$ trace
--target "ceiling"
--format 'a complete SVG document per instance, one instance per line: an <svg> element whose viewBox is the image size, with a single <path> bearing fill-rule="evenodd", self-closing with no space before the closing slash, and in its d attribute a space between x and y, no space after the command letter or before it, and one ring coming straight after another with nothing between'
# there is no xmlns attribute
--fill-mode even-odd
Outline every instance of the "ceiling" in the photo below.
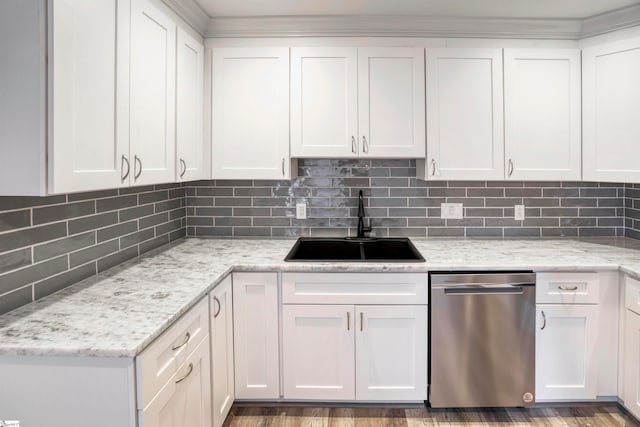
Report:
<svg viewBox="0 0 640 427"><path fill-rule="evenodd" d="M349 16L378 15L447 17L470 18L498 18L583 19L629 6L640 4L640 0L194 0L211 18L230 17L310 16Z"/></svg>

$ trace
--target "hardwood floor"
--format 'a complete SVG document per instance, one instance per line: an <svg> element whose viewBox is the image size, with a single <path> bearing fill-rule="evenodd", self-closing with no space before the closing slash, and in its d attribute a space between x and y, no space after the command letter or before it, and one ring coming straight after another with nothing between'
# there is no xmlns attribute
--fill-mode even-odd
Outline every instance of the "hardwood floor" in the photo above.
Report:
<svg viewBox="0 0 640 427"><path fill-rule="evenodd" d="M240 405L233 407L229 416L225 422L225 427L391 427L419 427L444 426L449 427L528 426L603 427L640 427L638 423L620 409L614 403L600 405L583 405L568 407L552 407L521 409L449 410L430 409L420 406L398 407L379 407L367 406L345 407L337 406L331 407L287 406L260 407Z"/></svg>

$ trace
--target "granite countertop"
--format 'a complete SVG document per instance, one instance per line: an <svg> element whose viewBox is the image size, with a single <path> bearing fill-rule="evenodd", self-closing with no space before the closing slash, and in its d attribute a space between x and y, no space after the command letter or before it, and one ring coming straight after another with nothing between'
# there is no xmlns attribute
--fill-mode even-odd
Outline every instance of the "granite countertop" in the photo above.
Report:
<svg viewBox="0 0 640 427"><path fill-rule="evenodd" d="M581 270L586 271L619 270L640 278L640 241L622 238L581 240L455 240L411 239L425 259L426 263L285 263L283 259L293 244L294 240L220 240L188 238L126 263L0 317L0 355L120 357L135 357L179 317L202 298L231 271L346 271L361 272L449 270L462 269L532 269L538 271L565 270Z"/></svg>

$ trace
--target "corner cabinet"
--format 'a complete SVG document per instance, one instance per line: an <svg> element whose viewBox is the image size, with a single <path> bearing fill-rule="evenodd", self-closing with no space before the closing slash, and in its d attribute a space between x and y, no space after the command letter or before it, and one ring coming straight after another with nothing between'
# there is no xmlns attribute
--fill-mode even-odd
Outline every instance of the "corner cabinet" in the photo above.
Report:
<svg viewBox="0 0 640 427"><path fill-rule="evenodd" d="M582 54L583 66L583 180L640 183L640 164L636 161L640 155L640 110L637 103L640 98L640 38L632 38L627 40L583 48Z"/></svg>
<svg viewBox="0 0 640 427"><path fill-rule="evenodd" d="M415 158L424 157L425 150L424 77L424 50L420 48L295 47L291 49L291 157L350 158L356 157L373 158Z"/></svg>
<svg viewBox="0 0 640 427"><path fill-rule="evenodd" d="M178 26L183 22L169 8L159 1L140 0L48 1L0 2L0 25L3 29L0 54L8 65L3 70L0 87L4 102L0 108L0 125L3 140L12 142L0 145L0 195L36 196L176 181L176 119L178 128L179 155L201 160L203 147L201 119L202 109L202 53L194 62L180 49L178 72L178 88L184 96L180 98L176 116L176 36L184 42L187 32ZM203 41L194 35L195 39L185 42L196 49ZM183 154L186 140L195 147L192 154ZM199 167L196 160L189 162L186 168L193 179L192 169Z"/></svg>
<svg viewBox="0 0 640 427"><path fill-rule="evenodd" d="M427 398L428 343L427 336L427 276L423 274L283 273L282 298L283 302L282 337L283 399L338 401L342 400L379 401L421 401Z"/></svg>
<svg viewBox="0 0 640 427"><path fill-rule="evenodd" d="M426 159L418 163L419 177L431 180L451 180L462 179L485 180L504 180L503 91L502 50L485 48L464 49L460 48L427 48L426 53L426 77L427 151Z"/></svg>
<svg viewBox="0 0 640 427"><path fill-rule="evenodd" d="M212 134L212 174L214 179L291 179L291 166L289 152L289 48L214 48L212 52L211 76L212 96L211 118Z"/></svg>
<svg viewBox="0 0 640 427"><path fill-rule="evenodd" d="M580 51L576 49L532 49L504 49L505 173L505 179L522 180L581 180L581 80Z"/></svg>

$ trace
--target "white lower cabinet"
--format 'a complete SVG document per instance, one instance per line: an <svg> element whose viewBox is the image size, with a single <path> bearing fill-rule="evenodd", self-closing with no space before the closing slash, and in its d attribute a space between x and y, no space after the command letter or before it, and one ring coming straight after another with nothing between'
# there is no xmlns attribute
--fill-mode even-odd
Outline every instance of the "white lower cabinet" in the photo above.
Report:
<svg viewBox="0 0 640 427"><path fill-rule="evenodd" d="M233 317L234 339L235 387L235 398L240 399L278 399L280 395L279 344L278 287L277 273L233 273Z"/></svg>
<svg viewBox="0 0 640 427"><path fill-rule="evenodd" d="M620 349L622 353L622 372L621 397L627 410L640 419L640 281L627 277L625 280L625 292L624 303L621 307L624 312L623 316L624 326L623 339Z"/></svg>
<svg viewBox="0 0 640 427"><path fill-rule="evenodd" d="M284 273L282 277L282 343L283 399L336 401L347 400L372 401L421 401L427 399L428 340L427 327L428 280L426 274L318 273Z"/></svg>
<svg viewBox="0 0 640 427"><path fill-rule="evenodd" d="M145 409L139 413L139 427L181 427L185 426L194 427L211 427L211 378L209 348L209 341L207 337L187 359L183 365Z"/></svg>
<svg viewBox="0 0 640 427"><path fill-rule="evenodd" d="M624 382L622 390L623 393L622 398L625 407L635 416L640 418L640 315L630 310L626 310L625 317L624 350Z"/></svg>
<svg viewBox="0 0 640 427"><path fill-rule="evenodd" d="M594 355L597 334L598 314L598 305L537 305L536 334L536 401L555 400L583 400L596 398L597 374L597 366Z"/></svg>
<svg viewBox="0 0 640 427"><path fill-rule="evenodd" d="M410 401L427 399L427 363L428 353L427 330L427 306L356 306L356 320L358 325L355 338L356 358L356 399L369 401L374 400L391 400Z"/></svg>
<svg viewBox="0 0 640 427"><path fill-rule="evenodd" d="M211 350L212 386L213 427L221 427L226 419L235 398L234 379L233 332L232 287L232 280L230 275L210 293L211 326Z"/></svg>
<svg viewBox="0 0 640 427"><path fill-rule="evenodd" d="M283 366L284 398L290 399L354 400L355 396L354 377L355 373L354 320L354 307L341 305L284 305L283 310Z"/></svg>
<svg viewBox="0 0 640 427"><path fill-rule="evenodd" d="M364 306L342 305L283 305L283 357L284 399L296 399L388 401L394 400L407 401L427 400L427 306Z"/></svg>

